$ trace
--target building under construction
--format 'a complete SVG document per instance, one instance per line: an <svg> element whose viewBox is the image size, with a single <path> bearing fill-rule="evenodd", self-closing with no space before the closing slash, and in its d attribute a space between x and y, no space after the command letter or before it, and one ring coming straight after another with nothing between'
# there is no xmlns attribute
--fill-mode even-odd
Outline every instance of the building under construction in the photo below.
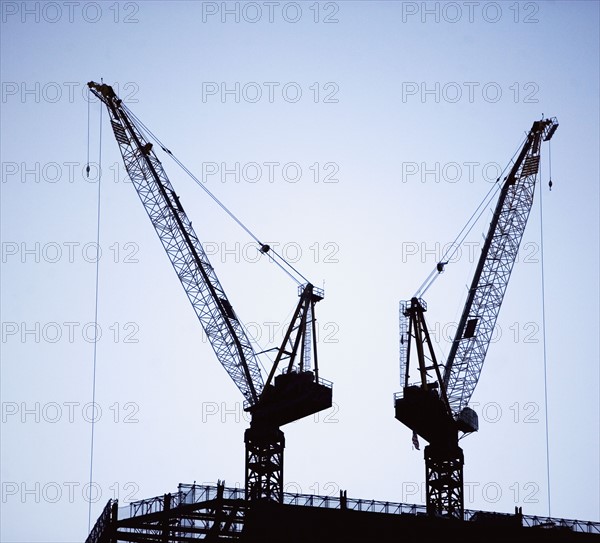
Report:
<svg viewBox="0 0 600 543"><path fill-rule="evenodd" d="M439 537L446 541L476 542L597 541L600 536L600 523L523 515L517 511L515 515L466 510L464 520L428 514L425 506L349 498L343 491L339 497L283 493L282 503L266 500L246 501L244 489L181 484L177 492L139 501L120 507L117 501L109 501L85 543L142 542L184 542L202 539L209 541L273 542L325 542L372 541L376 542L431 541L430 537Z"/></svg>
<svg viewBox="0 0 600 543"><path fill-rule="evenodd" d="M108 85L89 82L90 91L107 107L113 132L129 176L218 359L245 398L244 406L252 418L246 433L245 485L244 489L180 484L178 491L119 507L118 501L109 501L87 539L87 543L146 542L184 542L196 540L271 542L320 541L420 541L437 536L449 541L577 541L600 536L600 523L525 516L520 510L507 514L465 510L463 492L463 452L457 440L478 429L477 414L467 405L478 380L532 205L539 166L541 143L551 139L559 124L555 118L535 120L518 155L497 185L499 196L448 359L437 361L424 316L428 306L421 297L450 260L442 258L426 282L411 300L400 304L400 347L402 391L395 396L395 417L429 444L425 448L427 499L424 506L348 498L345 491L338 498L283 493L284 425L332 407L332 383L320 377L317 350L315 306L325 295L271 248L248 230L213 194L209 194L253 238L262 254L267 255L298 283L299 298L281 345L258 354L232 306L153 147L157 145L204 189L208 190L128 108ZM410 381L411 361L417 370L418 381ZM267 365L258 361L269 353ZM270 368L264 376L260 366Z"/></svg>

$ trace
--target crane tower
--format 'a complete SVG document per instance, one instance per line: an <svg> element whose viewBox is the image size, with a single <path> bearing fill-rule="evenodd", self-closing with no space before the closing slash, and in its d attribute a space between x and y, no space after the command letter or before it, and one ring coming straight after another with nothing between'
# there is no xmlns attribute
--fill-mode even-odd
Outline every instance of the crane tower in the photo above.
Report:
<svg viewBox="0 0 600 543"><path fill-rule="evenodd" d="M251 423L245 434L246 453L245 472L246 500L264 500L280 502L283 496L283 457L285 439L280 427L328 408L332 406L332 384L320 377L317 356L315 304L324 298L323 291L309 283L299 286L299 301L268 376L263 378L256 353L204 250L178 197L139 122L117 96L110 85L88 82L89 89L107 107L112 128L128 174L218 359L243 395L245 408L251 415ZM261 245L260 252L269 253L269 245ZM276 370L282 366L284 371L276 376Z"/></svg>
<svg viewBox="0 0 600 543"><path fill-rule="evenodd" d="M534 122L516 159L503 183L467 298L447 360L443 363L437 360L425 319L426 302L417 296L400 304L400 368L403 390L395 395L395 417L428 443L424 451L426 470L426 496L428 513L463 518L464 507L463 486L464 454L458 443L459 433L468 434L478 430L478 417L468 404L479 378L499 312L533 203L536 180L539 168L541 143L551 139L558 126L556 117ZM410 364L415 358L419 379L415 384L410 382ZM437 271L441 272L445 263L439 262Z"/></svg>

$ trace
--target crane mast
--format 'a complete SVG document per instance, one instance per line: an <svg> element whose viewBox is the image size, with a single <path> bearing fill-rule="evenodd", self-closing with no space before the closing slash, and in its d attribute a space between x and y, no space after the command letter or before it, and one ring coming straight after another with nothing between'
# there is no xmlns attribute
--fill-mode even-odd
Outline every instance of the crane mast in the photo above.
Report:
<svg viewBox="0 0 600 543"><path fill-rule="evenodd" d="M128 174L149 217L218 359L243 395L245 408L251 413L252 422L245 435L246 451L246 499L261 499L281 501L283 494L283 452L285 441L281 426L332 406L332 384L319 377L316 351L314 305L323 298L323 292L309 283L299 288L300 299L266 383L263 379L255 352L247 335L222 287L182 205L152 147L109 85L88 82L89 89L108 109L111 125ZM275 377L275 371L280 363L286 360L288 364L283 373Z"/></svg>
<svg viewBox="0 0 600 543"><path fill-rule="evenodd" d="M451 349L446 364L438 363L425 321L426 302L416 297L400 303L400 368L403 390L395 395L395 417L428 442L424 452L426 466L427 508L430 514L443 515L462 519L464 511L463 480L464 454L458 443L459 432L466 434L479 430L477 414L467 405L478 381L508 283L533 203L535 185L539 168L541 142L550 140L559 125L555 117L534 122L520 151L508 175L504 180ZM416 359L420 383L410 385L410 359Z"/></svg>

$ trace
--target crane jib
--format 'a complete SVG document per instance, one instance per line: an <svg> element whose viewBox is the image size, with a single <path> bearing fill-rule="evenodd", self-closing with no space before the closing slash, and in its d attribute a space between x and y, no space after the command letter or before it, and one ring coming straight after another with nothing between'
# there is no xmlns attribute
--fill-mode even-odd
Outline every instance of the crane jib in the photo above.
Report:
<svg viewBox="0 0 600 543"><path fill-rule="evenodd" d="M444 370L443 382L453 414L458 415L467 404L477 383L512 270L515 262L533 202L537 174L539 170L541 142L551 139L558 126L556 119L552 118L534 122L520 153L504 182L483 247L456 333Z"/></svg>
<svg viewBox="0 0 600 543"><path fill-rule="evenodd" d="M151 150L153 145L146 141L140 131L121 106L121 102L110 86L91 82L88 87L107 106L111 119L111 125L128 173L150 219L219 360L249 403L253 406L257 401L263 386L262 377L256 356L249 340L222 288L203 248L160 162Z"/></svg>

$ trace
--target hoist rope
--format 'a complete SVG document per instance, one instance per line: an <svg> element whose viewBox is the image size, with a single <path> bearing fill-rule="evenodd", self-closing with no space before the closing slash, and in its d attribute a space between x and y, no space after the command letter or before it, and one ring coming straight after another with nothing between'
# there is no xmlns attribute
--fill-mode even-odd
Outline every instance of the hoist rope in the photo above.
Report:
<svg viewBox="0 0 600 543"><path fill-rule="evenodd" d="M257 236L236 216L178 159L160 140L132 111L123 104L122 107L135 122L139 129L144 132L161 147L162 150L169 155L180 168L204 190L206 194L246 232L260 247L263 254L267 254L261 249L267 245L263 244ZM300 277L307 283L310 283L301 273L278 253L273 248L269 248L268 252L276 256L280 261L272 257L271 260L276 264L294 281L298 284L302 284L299 280L291 274L289 270L284 267L285 265Z"/></svg>
<svg viewBox="0 0 600 543"><path fill-rule="evenodd" d="M90 91L88 87L87 113L87 151L86 174L89 179L90 163L90 98Z"/></svg>
<svg viewBox="0 0 600 543"><path fill-rule="evenodd" d="M548 399L547 376L547 353L546 330L545 297L544 242L543 229L543 199L542 197L543 191L540 185L540 196L539 200L540 216L540 242L541 276L542 306L542 328L543 350L544 386L545 422L546 446L546 463L548 511L548 516L551 516L551 502L550 479L550 465L549 442L548 413ZM551 165L548 170L551 172ZM549 160L551 160L550 153Z"/></svg>
<svg viewBox="0 0 600 543"><path fill-rule="evenodd" d="M446 264L448 264L464 242L466 238L482 216L492 199L502 186L500 180L508 168L513 164L515 157L523 145L524 140L522 140L513 154L510 160L501 172L494 184L477 207L454 240L442 256L440 260L413 296L418 298L424 295L440 274ZM442 270L438 269L438 265L442 265Z"/></svg>
<svg viewBox="0 0 600 543"><path fill-rule="evenodd" d="M548 140L548 145L549 165L549 186L550 190L552 189L552 185L553 185L552 181L551 164L551 140Z"/></svg>
<svg viewBox="0 0 600 543"><path fill-rule="evenodd" d="M96 395L96 377L97 355L98 325L99 278L100 246L100 227L101 193L102 136L102 108L100 108L99 150L98 169L97 215L97 222L96 249L97 247L96 260L95 291L94 330L93 355L92 390L92 406L90 456L89 484L88 507L88 534L91 530L92 510L92 505L91 490L93 486L93 470L94 448L94 434L96 418L96 405L95 401ZM89 154L89 138L88 140L88 156Z"/></svg>

